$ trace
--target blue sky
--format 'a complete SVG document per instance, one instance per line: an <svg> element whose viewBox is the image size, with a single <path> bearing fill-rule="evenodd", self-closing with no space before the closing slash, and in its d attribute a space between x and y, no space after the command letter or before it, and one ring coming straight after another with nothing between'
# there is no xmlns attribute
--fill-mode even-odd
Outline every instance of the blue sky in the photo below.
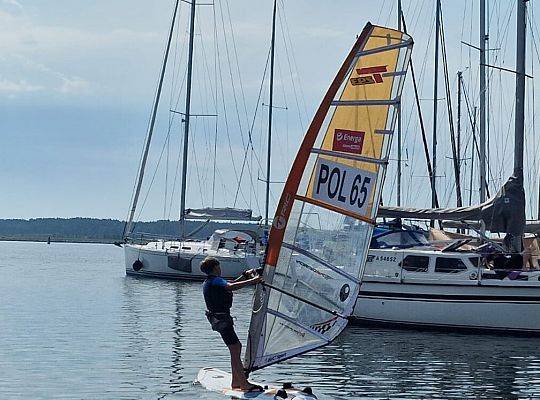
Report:
<svg viewBox="0 0 540 400"><path fill-rule="evenodd" d="M129 203L171 17L173 1L112 0L49 1L1 0L0 5L0 125L2 141L0 148L0 218L66 217L79 216L125 218ZM243 144L253 120L254 153L249 153L247 165L251 174L244 174L235 206L252 208L259 214L263 212L264 183L255 158L264 163L266 106L253 116L266 59L270 35L271 1L219 0L216 5L219 57L216 65L212 6L199 6L196 45L193 112L216 113L215 89L218 93L218 140L215 206L234 205L238 172L243 160ZM304 130L341 61L366 22L395 25L395 0L338 0L334 1L280 0L275 103L288 109L275 111L273 180L284 181ZM153 177L162 147L165 149L142 213L141 219L174 218L178 215L177 185L171 198L182 125L177 118L171 123L168 153L165 144L170 108L183 108L183 97L176 101L183 80L188 6L182 3L175 42L165 86L147 176ZM454 107L457 69L464 69L472 103L478 104L477 54L461 44L461 40L478 43L477 1L442 1ZM497 72L492 75L492 140L493 188L506 178L511 160L508 138L512 133L513 76ZM213 168L213 139L217 122L211 118L194 122L190 155L188 206L210 205ZM428 206L429 198L425 167L409 78L405 88L405 150L408 160L404 168L404 200L412 205ZM421 98L432 99L433 43L434 1L402 0L416 44L413 56L421 83ZM493 51L493 64L514 68L515 12L508 1L491 1L490 24L492 41L504 50ZM440 101L438 117L440 127L440 196L448 206L454 201L445 103ZM395 176L390 172L385 191L388 204L395 200ZM423 101L427 132L431 135L432 120L431 101ZM534 53L528 67L532 74L539 58ZM279 198L280 183L273 184L272 199ZM531 155L532 175L537 176L536 159ZM438 97L443 97L444 85L441 77ZM268 102L265 82L262 102ZM537 149L537 141L530 140L530 149ZM529 12L534 21L534 1ZM165 201L165 178L169 187ZM149 187L146 179L143 199Z"/></svg>

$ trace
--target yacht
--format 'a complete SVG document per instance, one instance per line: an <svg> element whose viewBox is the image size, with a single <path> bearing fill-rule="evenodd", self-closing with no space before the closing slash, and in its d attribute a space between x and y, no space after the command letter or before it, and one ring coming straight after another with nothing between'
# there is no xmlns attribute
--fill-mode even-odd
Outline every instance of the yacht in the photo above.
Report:
<svg viewBox="0 0 540 400"><path fill-rule="evenodd" d="M446 244L428 241L425 231L412 227L379 226L374 232L363 278L353 317L356 322L367 324L467 330L502 331L513 333L540 333L540 269L523 270L521 263L512 264L512 258L501 254L503 262L497 261L493 255L484 255L482 245L475 250L459 250L465 240L456 240Z"/></svg>

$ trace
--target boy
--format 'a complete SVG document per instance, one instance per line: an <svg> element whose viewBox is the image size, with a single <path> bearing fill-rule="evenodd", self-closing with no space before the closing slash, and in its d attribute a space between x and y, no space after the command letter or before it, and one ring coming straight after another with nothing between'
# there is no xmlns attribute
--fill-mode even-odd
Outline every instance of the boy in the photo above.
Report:
<svg viewBox="0 0 540 400"><path fill-rule="evenodd" d="M246 391L261 390L262 388L247 381L241 359L241 349L242 347L234 328L233 320L230 314L230 310L232 306L233 296L232 292L247 286L256 284L261 282L261 277L257 275L256 270L249 270L243 273L241 277L232 282L227 281L221 277L221 270L219 262L216 258L208 257L201 262L200 267L201 271L208 276L203 285L203 292L207 309L206 314L213 330L219 332L223 340L229 349L231 358L232 376L231 388Z"/></svg>

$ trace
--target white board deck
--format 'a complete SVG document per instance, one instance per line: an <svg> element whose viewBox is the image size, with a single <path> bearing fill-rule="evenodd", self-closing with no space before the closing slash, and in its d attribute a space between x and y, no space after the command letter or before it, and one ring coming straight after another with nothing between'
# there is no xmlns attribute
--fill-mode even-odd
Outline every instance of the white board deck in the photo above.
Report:
<svg viewBox="0 0 540 400"><path fill-rule="evenodd" d="M277 392L281 389L280 387L270 386L263 392L258 391L246 392L238 390L234 390L230 388L231 380L231 374L214 368L203 368L198 372L197 380L205 389L223 394L224 395L236 399L258 399L262 400L267 399L282 399L282 397L276 397ZM292 388L286 390L287 398L289 399L304 400L310 400L317 399L316 396L303 393L300 389ZM266 385L260 385L264 387Z"/></svg>

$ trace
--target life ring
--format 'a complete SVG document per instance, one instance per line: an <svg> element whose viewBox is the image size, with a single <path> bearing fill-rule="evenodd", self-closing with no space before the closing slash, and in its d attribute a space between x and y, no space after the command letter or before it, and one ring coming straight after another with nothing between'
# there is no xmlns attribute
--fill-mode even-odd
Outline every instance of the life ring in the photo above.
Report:
<svg viewBox="0 0 540 400"><path fill-rule="evenodd" d="M141 270L143 267L143 263L139 259L135 261L132 266L133 270L137 272Z"/></svg>

